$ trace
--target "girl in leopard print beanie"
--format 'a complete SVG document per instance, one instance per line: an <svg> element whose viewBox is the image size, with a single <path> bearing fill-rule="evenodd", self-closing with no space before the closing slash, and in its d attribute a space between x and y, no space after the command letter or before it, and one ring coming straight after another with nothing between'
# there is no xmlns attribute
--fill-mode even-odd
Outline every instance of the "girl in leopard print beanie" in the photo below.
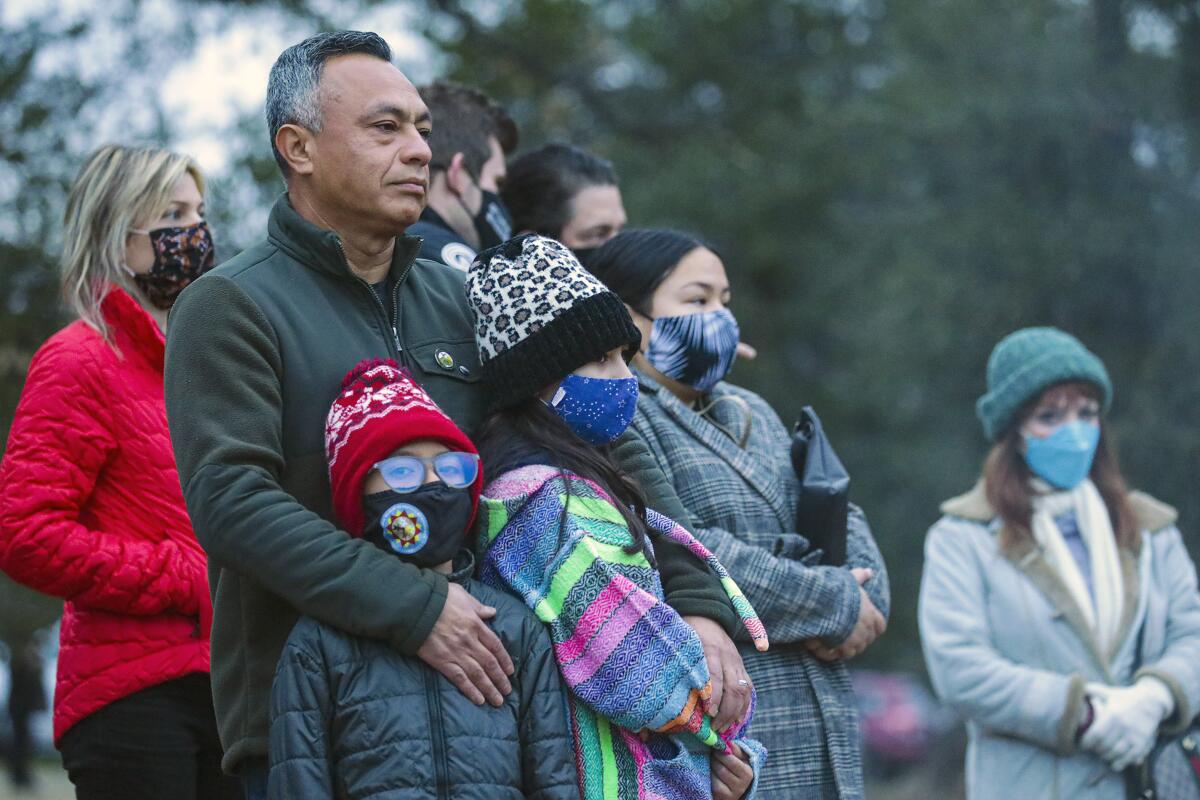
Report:
<svg viewBox="0 0 1200 800"><path fill-rule="evenodd" d="M641 340L622 301L580 266L574 255L557 241L531 234L479 254L467 277L467 296L473 312L484 380L492 396L492 409L477 438L487 475L497 476L485 487L480 509L487 522L477 541L481 580L519 596L548 627L568 694L582 797L628 800L657 796L694 800L750 798L766 751L743 735L751 714L723 731L714 731L711 683L699 636L666 601L647 532L683 546L717 575L758 648L767 649L766 634L754 611L719 562L679 524L646 508L643 493L614 463L607 446L627 428L636 407L637 384L626 362Z"/></svg>

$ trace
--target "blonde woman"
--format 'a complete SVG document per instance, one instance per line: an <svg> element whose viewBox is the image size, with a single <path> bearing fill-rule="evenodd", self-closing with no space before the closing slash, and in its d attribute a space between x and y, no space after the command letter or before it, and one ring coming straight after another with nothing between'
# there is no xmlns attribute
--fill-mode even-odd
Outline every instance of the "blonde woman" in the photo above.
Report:
<svg viewBox="0 0 1200 800"><path fill-rule="evenodd" d="M79 798L166 798L181 799L238 797L239 784L222 774L208 672L211 611L204 554L191 531L172 455L163 400L164 332L167 312L181 290L213 263L212 240L204 220L203 177L191 159L163 150L106 145L87 159L70 192L65 218L61 287L78 319L50 338L33 357L0 470L0 569L33 588L65 599L54 709L54 738Z"/></svg>

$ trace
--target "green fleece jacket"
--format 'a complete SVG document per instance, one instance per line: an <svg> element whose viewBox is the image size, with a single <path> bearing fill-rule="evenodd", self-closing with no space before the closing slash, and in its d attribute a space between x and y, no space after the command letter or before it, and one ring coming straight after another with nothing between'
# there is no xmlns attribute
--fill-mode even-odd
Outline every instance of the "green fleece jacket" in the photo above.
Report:
<svg viewBox="0 0 1200 800"><path fill-rule="evenodd" d="M390 271L393 307L390 313L371 286L351 273L337 235L305 221L284 195L276 202L269 220L267 239L206 274L181 294L169 318L166 363L166 405L183 492L196 534L208 555L210 584L213 594L212 683L226 771L234 772L242 759L266 756L269 700L277 660L296 618L304 614L351 634L383 640L405 654L415 654L440 614L448 591L445 576L409 565L340 530L334 522L323 438L326 415L346 373L363 358L392 358L410 369L437 403L470 435L481 421L486 404L461 271L415 258L421 239L399 237ZM716 577L682 548L657 546L668 601L681 613L712 617L731 629L737 619ZM644 474L651 456L645 451L626 453L630 472Z"/></svg>

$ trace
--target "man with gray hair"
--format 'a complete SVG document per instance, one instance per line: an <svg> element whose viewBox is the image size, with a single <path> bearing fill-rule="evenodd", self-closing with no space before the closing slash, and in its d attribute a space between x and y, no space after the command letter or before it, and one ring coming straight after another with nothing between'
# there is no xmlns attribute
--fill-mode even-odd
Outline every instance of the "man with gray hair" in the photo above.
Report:
<svg viewBox="0 0 1200 800"><path fill-rule="evenodd" d="M348 371L364 359L391 359L410 371L441 408L468 434L474 433L486 406L462 271L416 258L421 239L404 234L418 219L428 199L431 118L417 90L393 64L387 43L373 33L343 31L316 35L284 51L273 66L268 83L267 116L272 146L288 188L271 211L266 240L212 270L182 293L171 314L166 359L167 412L183 491L197 537L207 552L214 603L212 682L226 770L244 774L250 798L265 793L269 695L277 659L296 619L303 614L355 635L375 638L420 658L475 702L500 706L511 689L512 660L486 622L494 613L441 574L402 562L335 526L323 435L327 412ZM738 621L714 576L665 543L658 551L669 599L682 613L717 618L728 630ZM704 638L715 663L736 650L726 635ZM718 693L723 670L715 668Z"/></svg>

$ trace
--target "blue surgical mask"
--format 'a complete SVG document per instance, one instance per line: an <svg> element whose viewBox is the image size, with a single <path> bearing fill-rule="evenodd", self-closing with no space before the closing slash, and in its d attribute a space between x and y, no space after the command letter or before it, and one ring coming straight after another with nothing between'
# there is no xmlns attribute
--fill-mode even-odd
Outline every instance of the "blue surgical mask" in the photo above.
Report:
<svg viewBox="0 0 1200 800"><path fill-rule="evenodd" d="M727 308L679 316L661 317L654 319L645 355L650 364L658 371L668 377L702 392L707 392L727 375L735 359L740 333L736 319Z"/></svg>
<svg viewBox="0 0 1200 800"><path fill-rule="evenodd" d="M623 433L632 421L636 409L639 387L635 378L592 378L569 374L562 382L548 406L563 419L578 436L594 446L609 444Z"/></svg>
<svg viewBox="0 0 1200 800"><path fill-rule="evenodd" d="M1100 435L1099 424L1092 422L1076 421L1060 425L1046 438L1024 437L1026 446L1025 455L1026 462L1034 474L1063 491L1073 489L1085 479L1090 472Z"/></svg>

